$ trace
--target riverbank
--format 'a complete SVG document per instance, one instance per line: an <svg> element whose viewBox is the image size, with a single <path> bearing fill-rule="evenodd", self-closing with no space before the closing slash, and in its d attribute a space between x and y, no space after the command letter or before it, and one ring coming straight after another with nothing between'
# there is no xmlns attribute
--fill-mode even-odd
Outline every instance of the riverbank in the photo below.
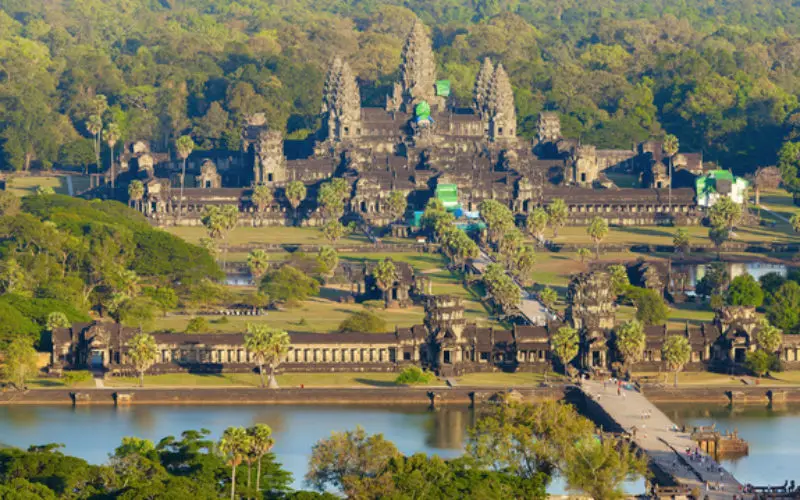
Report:
<svg viewBox="0 0 800 500"><path fill-rule="evenodd" d="M479 405L494 402L510 391L509 387L467 387L319 388L286 388L276 389L242 388L143 388L32 389L27 391L9 391L0 393L0 405L105 405L109 406L146 405L280 405L284 404L301 405L307 404L320 405L418 405L429 406L452 405ZM660 386L644 386L641 391L652 403L704 403L726 405L758 405L800 403L800 387L774 386L732 387L697 387L671 388ZM568 395L572 386L561 384L547 387L527 388L514 388L512 397L527 401L539 401L547 399L561 399Z"/></svg>

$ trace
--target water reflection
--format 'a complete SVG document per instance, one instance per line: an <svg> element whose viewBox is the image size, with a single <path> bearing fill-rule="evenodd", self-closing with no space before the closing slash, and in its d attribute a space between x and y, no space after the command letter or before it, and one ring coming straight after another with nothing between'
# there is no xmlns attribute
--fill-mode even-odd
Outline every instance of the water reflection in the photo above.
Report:
<svg viewBox="0 0 800 500"><path fill-rule="evenodd" d="M732 279L743 274L748 274L752 276L757 280L766 274L773 272L785 277L787 276L788 270L787 265L764 262L755 261L749 262L726 263L726 266ZM672 267L673 275L680 276L684 278L681 283L677 283L673 279L673 286L677 286L681 285L689 289L693 289L696 285L705 275L708 265L706 264L693 264L689 265L673 264Z"/></svg>

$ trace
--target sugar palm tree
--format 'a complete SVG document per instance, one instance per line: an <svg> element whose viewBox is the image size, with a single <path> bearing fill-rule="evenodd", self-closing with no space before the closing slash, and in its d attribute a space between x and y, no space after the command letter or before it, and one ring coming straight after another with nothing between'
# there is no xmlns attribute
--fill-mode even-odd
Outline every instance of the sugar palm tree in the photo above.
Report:
<svg viewBox="0 0 800 500"><path fill-rule="evenodd" d="M251 199L258 212L264 212L268 206L272 203L274 197L271 188L266 185L261 184L254 186Z"/></svg>
<svg viewBox="0 0 800 500"><path fill-rule="evenodd" d="M294 212L294 217L297 218L297 209L307 195L307 190L305 184L300 181L292 181L287 186L285 192L286 197Z"/></svg>
<svg viewBox="0 0 800 500"><path fill-rule="evenodd" d="M141 202L143 198L144 192L144 186L142 182L138 180L134 180L129 184L128 189L129 202L135 202L137 210L141 210Z"/></svg>
<svg viewBox="0 0 800 500"><path fill-rule="evenodd" d="M667 134L664 139L663 146L662 145L663 150L668 156L669 161L668 168L669 166L668 179L668 198L670 214L672 214L672 205L671 201L672 183L673 158L677 153L679 149L679 143L677 137L671 134Z"/></svg>
<svg viewBox="0 0 800 500"><path fill-rule="evenodd" d="M251 446L257 458L257 466L256 491L260 491L261 468L263 456L270 452L274 444L274 440L272 437L272 430L267 424L257 424L253 427L247 429L247 431L251 439Z"/></svg>
<svg viewBox="0 0 800 500"><path fill-rule="evenodd" d="M110 150L110 167L112 191L115 187L115 179L116 175L114 157L114 148L121 135L119 127L116 123L110 123L102 134Z"/></svg>
<svg viewBox="0 0 800 500"><path fill-rule="evenodd" d="M153 365L157 357L158 349L154 337L146 333L138 333L129 341L127 355L134 367L139 373L140 383L140 387L143 387L144 381L144 375L146 370Z"/></svg>
<svg viewBox="0 0 800 500"><path fill-rule="evenodd" d="M179 216L179 219L182 218L183 196L185 183L186 167L188 157L196 146L190 135L183 135L176 140L176 148L178 155L182 160L182 168L180 182Z"/></svg>
<svg viewBox="0 0 800 500"><path fill-rule="evenodd" d="M246 454L249 447L250 438L243 427L229 427L223 433L218 445L220 452L228 458L228 463L231 467L231 500L235 500L236 476L236 472L238 465L240 465Z"/></svg>
<svg viewBox="0 0 800 500"><path fill-rule="evenodd" d="M387 258L376 265L372 272L372 275L375 280L377 286L382 292L385 300L386 298L386 293L391 286L397 281L397 271L393 261Z"/></svg>
<svg viewBox="0 0 800 500"><path fill-rule="evenodd" d="M99 115L93 114L87 119L86 126L88 132L94 137L93 144L95 152L96 164L98 171L101 169L100 154L100 135L103 128L102 119Z"/></svg>
<svg viewBox="0 0 800 500"><path fill-rule="evenodd" d="M794 214L790 219L790 223L792 227L795 232L800 232L800 214Z"/></svg>
<svg viewBox="0 0 800 500"><path fill-rule="evenodd" d="M261 249L257 249L250 252L247 258L247 264L253 278L253 282L257 282L265 274L269 267L270 263L269 254Z"/></svg>
<svg viewBox="0 0 800 500"><path fill-rule="evenodd" d="M248 352L252 354L259 369L259 373L262 387L277 388L278 386L275 376L275 370L283 360L288 352L290 347L290 341L288 333L286 331L270 327L262 324L248 323L245 338L245 346ZM269 384L264 384L264 365L269 365Z"/></svg>

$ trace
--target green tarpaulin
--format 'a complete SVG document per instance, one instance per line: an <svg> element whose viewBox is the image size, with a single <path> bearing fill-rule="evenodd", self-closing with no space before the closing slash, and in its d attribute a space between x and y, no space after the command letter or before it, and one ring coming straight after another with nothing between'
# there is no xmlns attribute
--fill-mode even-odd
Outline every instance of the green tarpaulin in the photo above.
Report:
<svg viewBox="0 0 800 500"><path fill-rule="evenodd" d="M430 112L431 112L429 104L425 100L416 105L415 110L415 116L419 119L428 119L430 116Z"/></svg>
<svg viewBox="0 0 800 500"><path fill-rule="evenodd" d="M438 80L435 85L436 91L436 95L439 96L448 97L450 94L450 80Z"/></svg>
<svg viewBox="0 0 800 500"><path fill-rule="evenodd" d="M436 198L442 201L445 208L448 209L453 209L458 207L458 192L456 184L442 184L437 186L435 193Z"/></svg>

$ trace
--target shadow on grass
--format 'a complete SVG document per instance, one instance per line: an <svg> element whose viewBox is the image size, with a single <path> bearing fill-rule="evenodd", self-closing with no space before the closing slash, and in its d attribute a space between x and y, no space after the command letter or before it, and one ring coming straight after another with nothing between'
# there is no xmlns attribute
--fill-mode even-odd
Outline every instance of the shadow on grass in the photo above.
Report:
<svg viewBox="0 0 800 500"><path fill-rule="evenodd" d="M387 381L370 379L362 378L356 378L355 381L360 384L375 387L398 387L393 381Z"/></svg>
<svg viewBox="0 0 800 500"><path fill-rule="evenodd" d="M615 230L621 232L635 235L644 236L664 237L668 237L672 236L669 232L662 230L658 230L654 229L633 227L624 226L615 228Z"/></svg>
<svg viewBox="0 0 800 500"><path fill-rule="evenodd" d="M327 287L321 287L320 289L319 298L334 301L338 301L340 297L351 295L349 291L343 290Z"/></svg>
<svg viewBox="0 0 800 500"><path fill-rule="evenodd" d="M41 380L37 381L36 385L40 387L68 387L65 383L61 381L49 380Z"/></svg>

